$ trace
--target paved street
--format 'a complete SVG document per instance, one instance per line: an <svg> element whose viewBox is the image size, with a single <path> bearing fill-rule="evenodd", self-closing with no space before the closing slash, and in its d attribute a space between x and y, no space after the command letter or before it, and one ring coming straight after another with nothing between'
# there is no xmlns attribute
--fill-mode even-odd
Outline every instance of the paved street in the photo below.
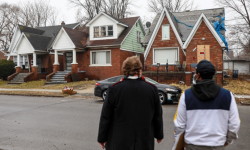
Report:
<svg viewBox="0 0 250 150"><path fill-rule="evenodd" d="M99 118L103 102L100 100L86 100L80 99L58 98L36 97L14 96L10 96L0 95L0 149L13 150L99 150L100 148L96 141L97 137ZM239 136L239 140L232 145L228 146L227 150L248 150L250 146L250 125L249 127L250 119L249 115L250 113L250 106L239 106L239 110L242 123ZM164 117L164 128L165 140L160 144L156 144L156 150L170 150L173 144L173 118L177 105L163 105Z"/></svg>

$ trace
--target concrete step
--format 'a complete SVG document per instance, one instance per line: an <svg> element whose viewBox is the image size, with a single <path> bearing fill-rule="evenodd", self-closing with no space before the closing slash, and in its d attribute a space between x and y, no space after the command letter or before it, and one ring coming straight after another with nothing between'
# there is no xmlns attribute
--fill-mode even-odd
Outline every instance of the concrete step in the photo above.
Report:
<svg viewBox="0 0 250 150"><path fill-rule="evenodd" d="M64 76L60 77L61 76L57 77L59 76L54 76L50 79L60 79L64 80Z"/></svg>

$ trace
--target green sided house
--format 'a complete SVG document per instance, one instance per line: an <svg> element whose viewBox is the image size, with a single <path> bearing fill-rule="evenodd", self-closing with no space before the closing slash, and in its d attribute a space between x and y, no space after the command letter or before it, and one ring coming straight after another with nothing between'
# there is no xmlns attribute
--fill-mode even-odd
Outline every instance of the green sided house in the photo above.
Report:
<svg viewBox="0 0 250 150"><path fill-rule="evenodd" d="M141 42L145 35L145 32L140 17L136 17L117 19L101 12L84 26L78 26L73 28L65 25L62 25L59 31L55 34L54 38L50 38L44 46L40 45L38 46L43 47L44 55L50 55L50 61L41 61L41 66L46 66L42 63L47 63L49 67L46 70L48 74L45 78L50 83L55 83L70 82L75 79L78 80L83 80L84 78L101 80L107 78L114 76L121 75L122 71L121 67L124 60L128 57L137 55L143 63L144 57L144 47L142 47ZM29 74L32 76L36 75L37 69L31 69ZM40 79L40 77L33 77L31 78L25 77L26 81L34 80ZM44 37L38 35L36 41L39 41L39 38L44 41ZM17 67L16 76L20 71L20 67ZM22 53L26 54L24 46ZM11 57L16 54L11 53ZM34 64L35 60L30 60ZM31 59L38 56L34 55ZM32 33L34 37L36 33ZM10 79L14 79L13 75Z"/></svg>

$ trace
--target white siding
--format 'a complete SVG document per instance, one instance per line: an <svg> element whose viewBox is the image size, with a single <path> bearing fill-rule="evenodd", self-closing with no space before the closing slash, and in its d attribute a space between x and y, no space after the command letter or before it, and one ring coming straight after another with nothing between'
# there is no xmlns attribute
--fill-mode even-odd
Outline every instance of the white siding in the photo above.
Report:
<svg viewBox="0 0 250 150"><path fill-rule="evenodd" d="M13 42L9 50L10 52L14 52L15 49L18 41L21 36L21 32L19 28L17 26L17 29L15 35L12 39L12 43Z"/></svg>
<svg viewBox="0 0 250 150"><path fill-rule="evenodd" d="M228 70L229 68L229 62L223 62L223 68L224 70Z"/></svg>
<svg viewBox="0 0 250 150"><path fill-rule="evenodd" d="M117 36L118 38L121 33L122 33L125 28L124 26L118 25L117 26Z"/></svg>
<svg viewBox="0 0 250 150"><path fill-rule="evenodd" d="M61 30L59 35L56 40L56 41L53 45L53 49L64 49L75 48L75 47L72 42L71 40L65 32L66 31Z"/></svg>
<svg viewBox="0 0 250 150"><path fill-rule="evenodd" d="M99 16L94 22L92 22L89 28L90 32L90 40L100 40L113 39L117 39L118 32L118 28L116 23L114 21L107 17L103 15ZM108 37L98 38L94 38L93 35L93 28L97 26L102 26L106 25L104 26L109 25L113 25L113 37Z"/></svg>
<svg viewBox="0 0 250 150"><path fill-rule="evenodd" d="M239 74L249 74L250 73L249 70L249 62L234 62L234 70L238 70Z"/></svg>
<svg viewBox="0 0 250 150"><path fill-rule="evenodd" d="M17 47L17 53L20 54L24 54L33 53L33 49L31 45L27 39L23 36L18 46Z"/></svg>

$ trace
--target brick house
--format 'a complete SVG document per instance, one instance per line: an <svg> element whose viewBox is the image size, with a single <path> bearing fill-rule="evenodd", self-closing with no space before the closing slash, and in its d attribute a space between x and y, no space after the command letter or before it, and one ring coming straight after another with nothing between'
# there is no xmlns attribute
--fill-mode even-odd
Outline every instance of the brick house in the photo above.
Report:
<svg viewBox="0 0 250 150"><path fill-rule="evenodd" d="M51 51L50 47L56 36L58 32L61 28L63 26L74 29L79 27L79 23L70 24L66 24L62 23L61 25L53 26L41 27L33 28L20 25L16 26L12 40L7 52L8 60L13 60L16 65L16 73L8 77L8 81L12 81L13 78L23 78L19 81L13 81L16 82L23 82L41 79L45 79L47 75L53 71L53 64L50 63L54 61L54 55ZM61 53L59 59L61 63L63 60L63 56Z"/></svg>
<svg viewBox="0 0 250 150"><path fill-rule="evenodd" d="M224 43L221 37L224 35L224 31L219 31L219 33L215 30L214 25L215 22L221 24L223 21L224 13L224 9L222 8L206 10L202 10L182 12L173 13L169 12L165 7L161 13L157 14L143 40L143 44L145 47L144 59L145 63L145 71L157 71L157 63L160 63L159 71L166 72L167 66L166 68L168 62L168 72L174 72L182 70L182 73L185 74L185 80L187 85L190 85L192 76L192 72L195 70L191 66L191 64L197 63L201 60L206 59L212 62L216 68L217 83L222 84L223 56L223 52L226 48L226 43Z"/></svg>
<svg viewBox="0 0 250 150"><path fill-rule="evenodd" d="M37 39L41 43L35 46L41 47L44 51L38 53L45 53L42 57L41 66L47 66L46 75L41 78L47 79L48 82L69 82L73 80L81 80L85 78L94 79L103 79L121 74L121 69L122 63L127 57L137 55L143 62L144 58L144 48L141 44L141 39L144 39L145 32L140 17L135 17L119 19L114 18L106 14L101 12L85 25L75 27L64 25L60 26L53 38L49 37L43 37L43 34L37 35ZM41 79L36 73L36 69L33 65L29 75L26 76L27 80L26 81ZM23 37L35 40L33 34L27 35L22 33ZM34 64L38 62L33 60L34 54L30 57ZM21 67L16 67L17 74L21 68ZM24 54L28 53L27 47ZM40 30L42 28L36 28L36 30ZM32 78L28 76L32 76L37 78ZM32 53L31 49L29 53ZM13 78L14 74L10 79Z"/></svg>
<svg viewBox="0 0 250 150"><path fill-rule="evenodd" d="M6 52L8 52L4 50L0 50L0 60L3 59L7 59Z"/></svg>

